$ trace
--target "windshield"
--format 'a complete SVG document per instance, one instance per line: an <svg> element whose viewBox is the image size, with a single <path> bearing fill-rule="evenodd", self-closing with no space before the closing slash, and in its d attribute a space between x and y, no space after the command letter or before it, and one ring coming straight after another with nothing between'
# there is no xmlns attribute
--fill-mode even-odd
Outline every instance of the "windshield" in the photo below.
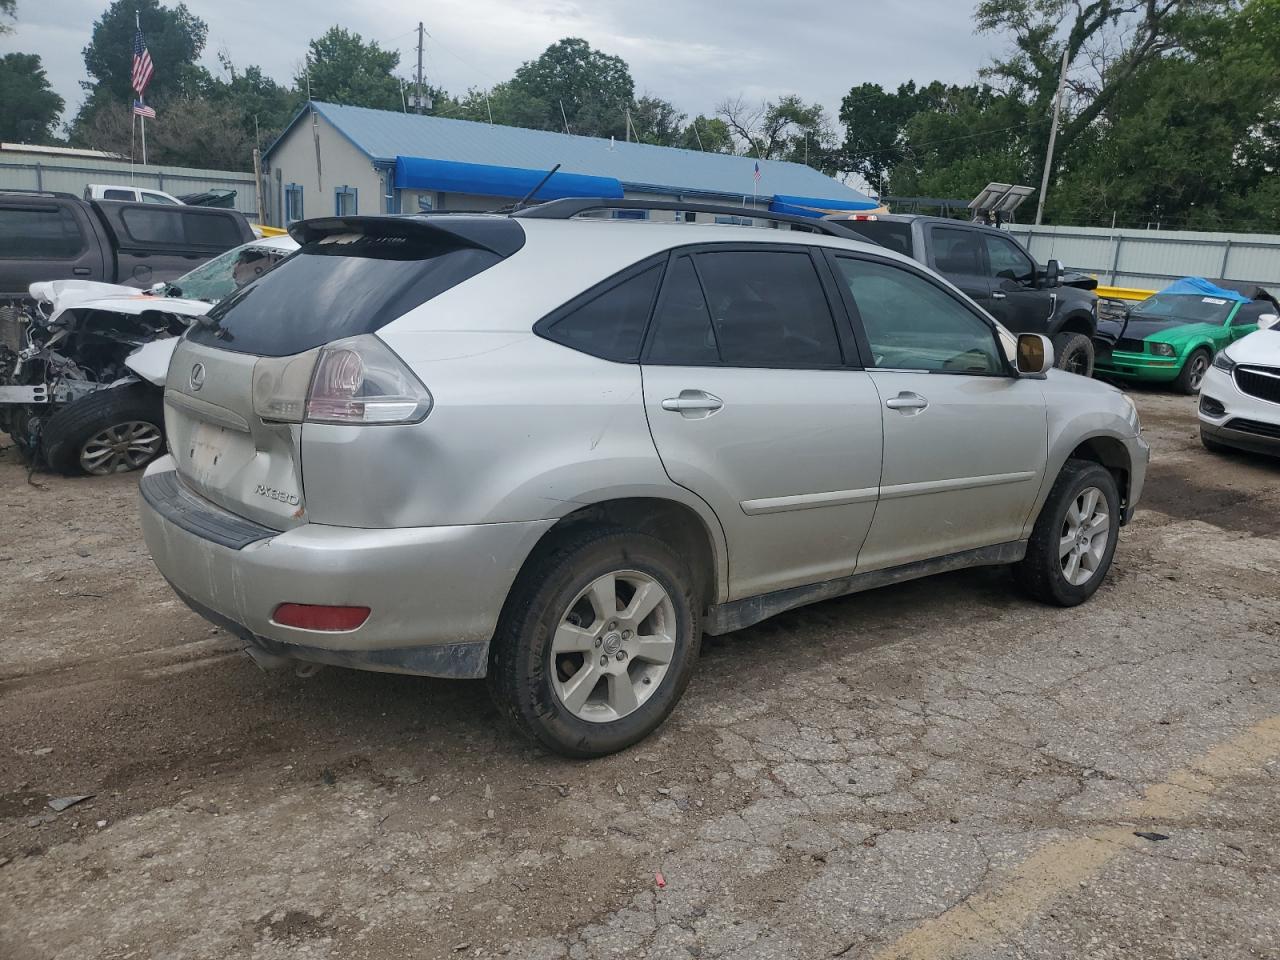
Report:
<svg viewBox="0 0 1280 960"><path fill-rule="evenodd" d="M1223 323L1237 301L1208 296L1157 294L1131 308L1130 316L1144 319L1186 323Z"/></svg>
<svg viewBox="0 0 1280 960"><path fill-rule="evenodd" d="M211 303L219 301L260 276L282 259L288 255L288 251L247 245L229 251L209 261L167 285L166 295L205 301Z"/></svg>

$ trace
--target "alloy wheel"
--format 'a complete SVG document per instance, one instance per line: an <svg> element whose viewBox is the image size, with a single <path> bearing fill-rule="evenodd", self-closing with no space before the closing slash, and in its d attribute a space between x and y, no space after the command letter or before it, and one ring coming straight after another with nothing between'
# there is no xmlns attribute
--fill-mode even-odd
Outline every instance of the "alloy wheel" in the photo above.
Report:
<svg viewBox="0 0 1280 960"><path fill-rule="evenodd" d="M1099 488L1091 486L1078 493L1067 509L1060 532L1059 555L1064 578L1073 586L1081 586L1089 582L1099 569L1107 550L1111 525L1107 499Z"/></svg>
<svg viewBox="0 0 1280 960"><path fill-rule="evenodd" d="M1201 352L1190 359L1191 367L1189 381L1191 388L1196 391L1200 389L1210 362Z"/></svg>
<svg viewBox="0 0 1280 960"><path fill-rule="evenodd" d="M85 472L92 475L106 475L138 469L147 463L159 453L163 444L163 437L157 425L144 421L127 421L109 427L92 436L81 447L79 461Z"/></svg>
<svg viewBox="0 0 1280 960"><path fill-rule="evenodd" d="M555 695L567 711L581 720L600 723L612 722L633 713L658 690L675 654L677 624L674 604L664 587L653 576L634 570L620 570L603 575L585 587L569 605L559 621L549 651L549 671Z"/></svg>

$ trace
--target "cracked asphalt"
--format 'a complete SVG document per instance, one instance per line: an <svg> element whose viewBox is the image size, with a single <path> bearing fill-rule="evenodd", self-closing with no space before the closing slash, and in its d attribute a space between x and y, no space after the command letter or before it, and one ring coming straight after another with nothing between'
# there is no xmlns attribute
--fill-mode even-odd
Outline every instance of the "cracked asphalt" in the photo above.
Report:
<svg viewBox="0 0 1280 960"><path fill-rule="evenodd" d="M1041 607L1018 596L1001 569L948 575L812 606L707 644L695 679L667 726L642 745L603 761L567 762L520 741L499 724L481 685L325 670L310 679L254 668L231 640L184 609L149 563L134 517L134 479L27 478L11 452L0 454L0 731L0 956L8 958L682 958L1265 958L1280 956L1280 463L1200 449L1192 400L1146 391L1136 396L1155 452L1146 497L1122 538L1110 579L1091 603L1071 611ZM55 813L48 799L86 794L92 797Z"/></svg>

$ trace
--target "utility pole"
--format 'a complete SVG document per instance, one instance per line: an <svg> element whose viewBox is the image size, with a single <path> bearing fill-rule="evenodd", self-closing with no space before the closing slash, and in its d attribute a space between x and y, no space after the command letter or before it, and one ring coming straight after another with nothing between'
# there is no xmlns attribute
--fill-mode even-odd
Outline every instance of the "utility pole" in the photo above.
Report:
<svg viewBox="0 0 1280 960"><path fill-rule="evenodd" d="M423 65L424 37L424 27L423 22L419 21L418 28L417 63L415 98L416 113L422 114L424 110Z"/></svg>
<svg viewBox="0 0 1280 960"><path fill-rule="evenodd" d="M1069 47L1064 50L1061 71L1055 99L1051 129L1036 212L1035 225L1041 224L1049 181L1059 121L1060 111L1064 90L1070 51Z"/></svg>

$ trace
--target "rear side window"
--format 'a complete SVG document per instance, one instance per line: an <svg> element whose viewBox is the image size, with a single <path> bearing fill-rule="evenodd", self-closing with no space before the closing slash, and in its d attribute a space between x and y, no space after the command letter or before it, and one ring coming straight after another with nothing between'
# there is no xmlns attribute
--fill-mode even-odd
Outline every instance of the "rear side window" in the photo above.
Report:
<svg viewBox="0 0 1280 960"><path fill-rule="evenodd" d="M702 288L690 257L685 255L676 261L664 290L654 321L654 331L645 362L694 366L715 365L720 362L719 352Z"/></svg>
<svg viewBox="0 0 1280 960"><path fill-rule="evenodd" d="M978 233L974 231L944 227L940 228L935 227L932 231L933 250L935 266L940 272L967 275L983 275Z"/></svg>
<svg viewBox="0 0 1280 960"><path fill-rule="evenodd" d="M136 199L135 194L131 191L119 189L108 189L103 192L103 199L110 200L131 201Z"/></svg>
<svg viewBox="0 0 1280 960"><path fill-rule="evenodd" d="M189 212L175 206L156 206L151 208L133 208L122 211L121 218L130 239L141 244L186 245L225 248L237 245L242 239L238 225L232 217L210 212Z"/></svg>
<svg viewBox="0 0 1280 960"><path fill-rule="evenodd" d="M334 340L373 332L421 304L503 260L499 254L465 245L448 235L420 234L394 236L339 234L306 244L296 253L215 306L207 316L211 323L197 324L188 335L192 341L239 352L268 356L283 356L303 352Z"/></svg>
<svg viewBox="0 0 1280 960"><path fill-rule="evenodd" d="M55 260L76 258L84 249L84 237L72 211L68 207L49 206L45 207L0 208L0 259L46 259Z"/></svg>
<svg viewBox="0 0 1280 960"><path fill-rule="evenodd" d="M565 346L604 359L621 362L633 362L638 359L645 328L663 270L662 264L657 264L612 286L539 329L542 335Z"/></svg>
<svg viewBox="0 0 1280 960"><path fill-rule="evenodd" d="M765 251L717 251L695 255L694 260L710 314L720 361L723 365L798 368L840 366L842 359L831 311L818 275L808 252Z"/></svg>
<svg viewBox="0 0 1280 960"><path fill-rule="evenodd" d="M913 256L910 225L906 223L881 220L848 221L847 225L864 237L882 246L909 257Z"/></svg>

